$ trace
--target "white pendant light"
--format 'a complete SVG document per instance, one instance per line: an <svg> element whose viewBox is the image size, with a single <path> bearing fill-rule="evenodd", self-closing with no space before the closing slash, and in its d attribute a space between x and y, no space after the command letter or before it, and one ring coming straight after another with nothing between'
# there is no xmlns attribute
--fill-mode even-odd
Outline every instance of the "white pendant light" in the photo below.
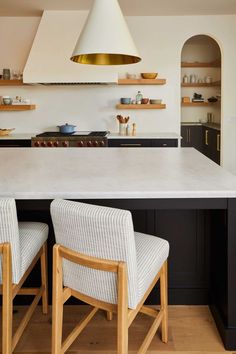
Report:
<svg viewBox="0 0 236 354"><path fill-rule="evenodd" d="M117 0L94 0L93 8L90 12L84 27L78 40L71 58L72 61L83 64L102 65L116 65L131 64L139 62L141 59L138 53L135 45L133 41Z"/></svg>

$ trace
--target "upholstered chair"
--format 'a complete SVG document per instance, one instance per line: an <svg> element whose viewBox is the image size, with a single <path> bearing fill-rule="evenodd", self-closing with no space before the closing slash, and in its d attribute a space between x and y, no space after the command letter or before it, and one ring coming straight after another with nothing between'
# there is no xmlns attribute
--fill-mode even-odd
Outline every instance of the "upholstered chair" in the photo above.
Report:
<svg viewBox="0 0 236 354"><path fill-rule="evenodd" d="M14 350L41 297L42 299L42 308L45 315L48 311L47 286L47 269L46 242L48 235L48 227L46 224L37 222L18 222L15 200L11 199L0 199L0 255L1 259L0 266L0 291L2 295L2 353L7 354L11 354ZM12 335L13 305L13 301L16 295L34 295L34 299L23 318L13 336ZM38 260L41 262L41 286L38 288L23 288L22 285Z"/></svg>
<svg viewBox="0 0 236 354"><path fill-rule="evenodd" d="M145 353L160 324L162 331L162 341L166 343L168 338L167 321L167 259L169 252L169 245L167 241L157 237L134 232L131 213L129 211L63 200L54 200L51 205L51 213L56 240L53 252L53 304L52 335L52 354L64 353L99 309L106 310L110 319L112 313L117 313L117 354L128 354L128 329L139 311L154 318L153 323L138 353ZM62 343L63 304L68 300L71 295L93 306L92 310ZM144 306L144 302L159 279L160 283L161 303L158 309Z"/></svg>

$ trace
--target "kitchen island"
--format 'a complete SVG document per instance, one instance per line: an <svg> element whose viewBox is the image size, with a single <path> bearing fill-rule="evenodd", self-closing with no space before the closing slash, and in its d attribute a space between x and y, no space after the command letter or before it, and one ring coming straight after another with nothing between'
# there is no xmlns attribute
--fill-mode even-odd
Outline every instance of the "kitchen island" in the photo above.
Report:
<svg viewBox="0 0 236 354"><path fill-rule="evenodd" d="M236 344L236 209L236 178L192 148L132 149L106 148L72 149L49 149L8 148L0 150L0 197L12 197L16 199L20 218L27 218L32 214L32 220L37 216L39 220L50 222L49 213L50 201L55 198L63 198L122 208L132 210L135 230L161 236L169 240L171 248L169 264L169 293L170 303L181 304L209 304L226 348L236 350ZM150 297L149 302L156 295L155 291ZM51 246L53 241L51 234Z"/></svg>

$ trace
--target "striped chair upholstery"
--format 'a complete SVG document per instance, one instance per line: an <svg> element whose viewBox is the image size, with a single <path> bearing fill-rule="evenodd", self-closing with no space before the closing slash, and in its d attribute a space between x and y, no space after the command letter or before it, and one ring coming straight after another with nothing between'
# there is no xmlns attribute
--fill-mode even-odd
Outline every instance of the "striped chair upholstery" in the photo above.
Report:
<svg viewBox="0 0 236 354"><path fill-rule="evenodd" d="M12 262L12 280L13 284L18 284L21 278L44 243L47 239L48 235L48 227L45 223L31 222L18 222L16 208L15 200L11 198L4 199L0 199L0 243L9 242L11 246ZM0 262L0 283L2 283L2 262Z"/></svg>
<svg viewBox="0 0 236 354"><path fill-rule="evenodd" d="M45 315L48 311L47 269L47 247L48 227L46 224L37 222L18 222L15 200L10 197L5 199L0 199L0 285L0 293L2 296L2 353L7 354L12 354L15 350L16 346L32 316L41 298L42 300L42 310ZM25 314L18 324L17 329L12 334L13 324L13 301L17 295L28 295L33 296L33 300L25 312ZM38 261L40 261L41 269L41 285L37 287L24 288L25 281Z"/></svg>
<svg viewBox="0 0 236 354"><path fill-rule="evenodd" d="M63 246L83 254L100 258L123 261L127 263L128 279L128 305L130 309L135 309L141 299L166 260L169 253L169 246L168 242L157 237L134 232L131 213L129 211L63 200L54 200L51 205L51 213L55 232L56 242ZM115 274L88 268L63 260L63 277L64 285L96 299L115 304L117 303L116 275Z"/></svg>

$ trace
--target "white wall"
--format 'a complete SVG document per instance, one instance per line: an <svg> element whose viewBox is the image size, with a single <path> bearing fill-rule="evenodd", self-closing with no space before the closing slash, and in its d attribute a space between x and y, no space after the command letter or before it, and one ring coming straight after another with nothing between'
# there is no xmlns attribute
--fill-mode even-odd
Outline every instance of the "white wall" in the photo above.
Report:
<svg viewBox="0 0 236 354"><path fill-rule="evenodd" d="M235 138L236 126L235 97L236 68L235 64L236 48L235 42L236 34L236 15L228 16L138 17L128 17L127 20L135 41L143 59L141 63L123 68L119 75L124 75L127 71L136 73L150 71L158 71L160 77L167 78L167 86L141 86L140 88L144 95L153 98L162 98L167 105L167 109L158 111L117 111L114 107L121 96L134 97L139 87L131 86L80 86L72 87L68 86L52 87L37 86L33 87L0 87L0 95L19 95L29 98L37 104L37 110L28 112L0 112L0 127L15 127L17 132L40 132L47 129L51 129L62 123L67 122L77 124L79 129L104 129L117 130L116 114L130 115L131 121L136 122L138 131L161 131L180 132L180 89L181 71L180 64L182 47L187 39L197 34L206 34L216 39L222 51L222 124L223 166L236 173L236 157ZM38 18L2 18L0 20L0 40L1 46L0 67L9 67L13 69L22 69L30 48L39 20Z"/></svg>

